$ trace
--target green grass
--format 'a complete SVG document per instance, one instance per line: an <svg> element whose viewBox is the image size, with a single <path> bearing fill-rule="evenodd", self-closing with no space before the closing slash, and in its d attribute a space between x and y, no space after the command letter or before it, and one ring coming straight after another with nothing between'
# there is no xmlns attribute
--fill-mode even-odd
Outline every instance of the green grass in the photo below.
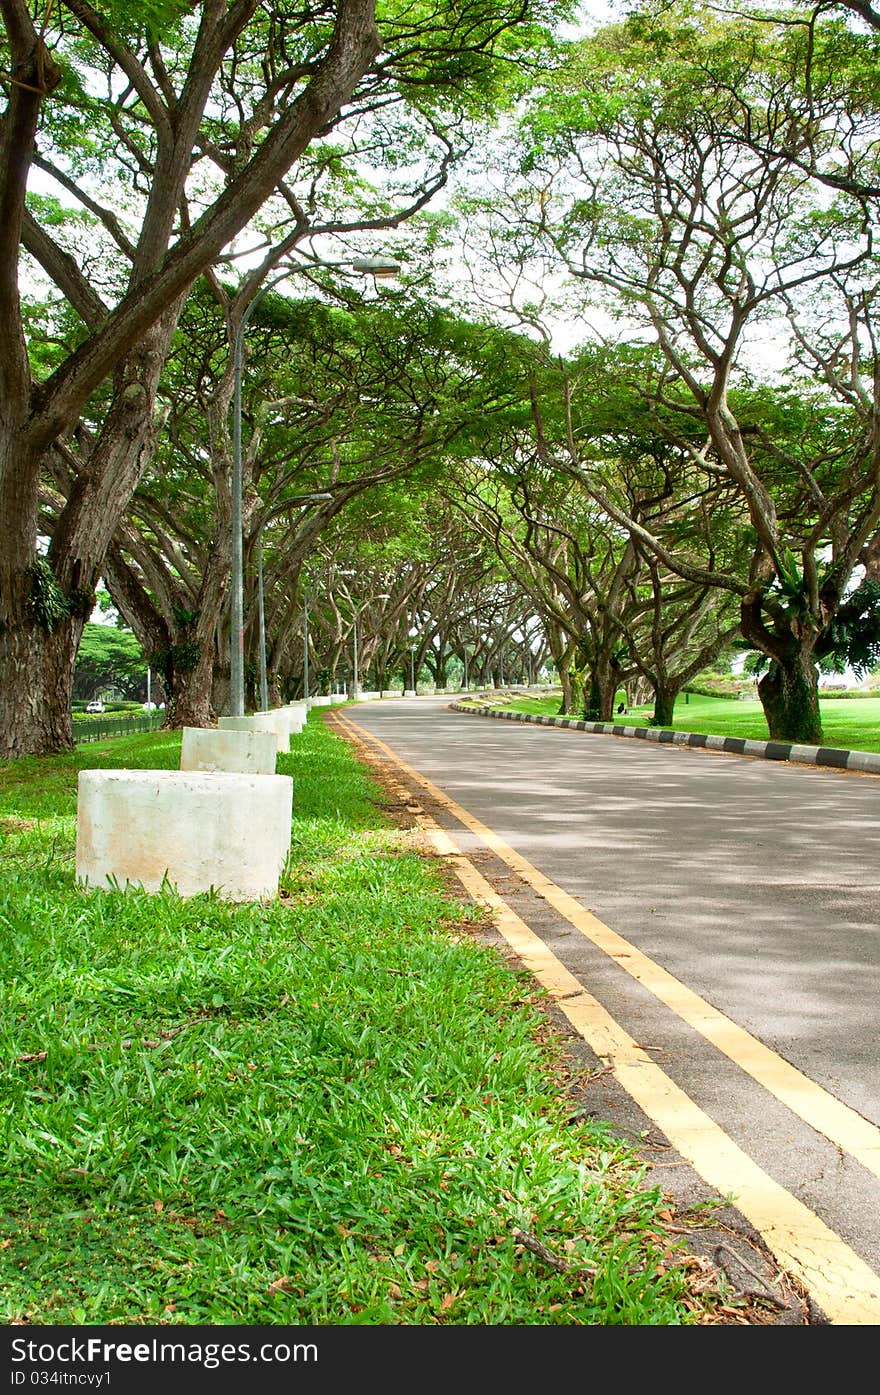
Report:
<svg viewBox="0 0 880 1395"><path fill-rule="evenodd" d="M8 1324L685 1324L705 1319L718 1295L689 1296L686 1265L658 1215L665 1201L609 1128L574 1115L559 1077L560 1040L549 1026L532 983L475 933L477 913L445 893L439 874L378 811L378 793L343 743L314 718L278 767L295 778L291 854L277 901L238 906L213 898L79 890L73 876L77 769L98 766L177 768L180 738L163 733L106 741L54 759L27 759L0 768L0 953L6 990L0 1029L4 1169L0 1183L0 1320ZM519 1226L575 1269L558 1273L515 1241Z"/></svg>
<svg viewBox="0 0 880 1395"><path fill-rule="evenodd" d="M743 737L749 739L766 740L770 737L760 702L708 697L692 694L686 703L684 694L677 701L672 729L718 735ZM820 703L825 746L875 752L880 751L880 699L868 698L857 702L845 699L821 698ZM559 709L559 696L550 698L516 699L504 705L513 710L557 716ZM626 716L614 715L615 724L649 725L653 707L647 706L630 709Z"/></svg>

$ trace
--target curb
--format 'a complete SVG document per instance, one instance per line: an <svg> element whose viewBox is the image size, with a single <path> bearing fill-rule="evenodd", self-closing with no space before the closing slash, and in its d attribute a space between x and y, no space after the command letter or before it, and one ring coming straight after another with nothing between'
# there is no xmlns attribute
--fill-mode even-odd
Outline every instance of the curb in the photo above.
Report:
<svg viewBox="0 0 880 1395"><path fill-rule="evenodd" d="M469 715L509 720L574 729L591 733L643 739L659 744L670 744L744 755L766 759L880 774L880 752L868 752L712 735L659 728L629 726L519 712L501 711L488 707L469 707L459 703L451 703L450 709Z"/></svg>

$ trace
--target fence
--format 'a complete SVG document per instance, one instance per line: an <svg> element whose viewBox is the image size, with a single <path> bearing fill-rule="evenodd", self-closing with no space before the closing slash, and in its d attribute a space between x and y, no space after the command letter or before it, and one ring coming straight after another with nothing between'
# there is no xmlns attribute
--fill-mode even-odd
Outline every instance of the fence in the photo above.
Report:
<svg viewBox="0 0 880 1395"><path fill-rule="evenodd" d="M79 743L105 739L112 736L145 733L163 726L165 713L158 712L93 718L72 718L72 727L74 742Z"/></svg>

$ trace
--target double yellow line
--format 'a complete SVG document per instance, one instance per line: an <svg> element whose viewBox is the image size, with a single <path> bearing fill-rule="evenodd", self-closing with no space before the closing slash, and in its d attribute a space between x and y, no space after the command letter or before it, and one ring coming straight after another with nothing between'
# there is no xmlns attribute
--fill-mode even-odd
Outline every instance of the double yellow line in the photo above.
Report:
<svg viewBox="0 0 880 1395"><path fill-rule="evenodd" d="M720 1195L733 1195L737 1208L761 1234L781 1266L799 1279L832 1324L880 1324L880 1277L811 1210L762 1170L647 1054L483 878L445 830L419 808L416 820L438 853L446 858L470 896L492 909L497 928L573 1026L675 1148ZM880 1131L777 1055L603 923L466 810L398 757L384 742L337 712L336 721L360 746L374 745L411 784L421 788L473 833L583 935L800 1118L880 1179ZM391 777L402 798L410 799L409 790Z"/></svg>

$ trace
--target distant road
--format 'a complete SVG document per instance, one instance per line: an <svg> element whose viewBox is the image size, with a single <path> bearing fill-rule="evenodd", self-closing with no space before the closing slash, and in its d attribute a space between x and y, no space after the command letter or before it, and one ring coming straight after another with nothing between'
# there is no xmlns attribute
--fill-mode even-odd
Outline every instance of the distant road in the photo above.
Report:
<svg viewBox="0 0 880 1395"><path fill-rule="evenodd" d="M598 1006L640 1050L615 1073L649 1091L683 1092L699 1117L712 1121L699 1146L716 1135L730 1141L743 1197L756 1196L752 1214L770 1213L771 1244L787 1259L799 1244L818 1253L809 1277L840 1263L841 1284L857 1293L850 1320L844 1297L832 1321L880 1322L880 855L880 777L754 759L452 713L445 697L358 704L344 714L430 784L438 797L426 806L533 929ZM817 1236L788 1235L803 1212L818 1219ZM676 1113L658 1116L673 1128L686 1111L679 1100ZM791 1218L779 1202L776 1186L793 1199ZM820 1306L836 1305L833 1285ZM486 829L499 841L488 851Z"/></svg>

